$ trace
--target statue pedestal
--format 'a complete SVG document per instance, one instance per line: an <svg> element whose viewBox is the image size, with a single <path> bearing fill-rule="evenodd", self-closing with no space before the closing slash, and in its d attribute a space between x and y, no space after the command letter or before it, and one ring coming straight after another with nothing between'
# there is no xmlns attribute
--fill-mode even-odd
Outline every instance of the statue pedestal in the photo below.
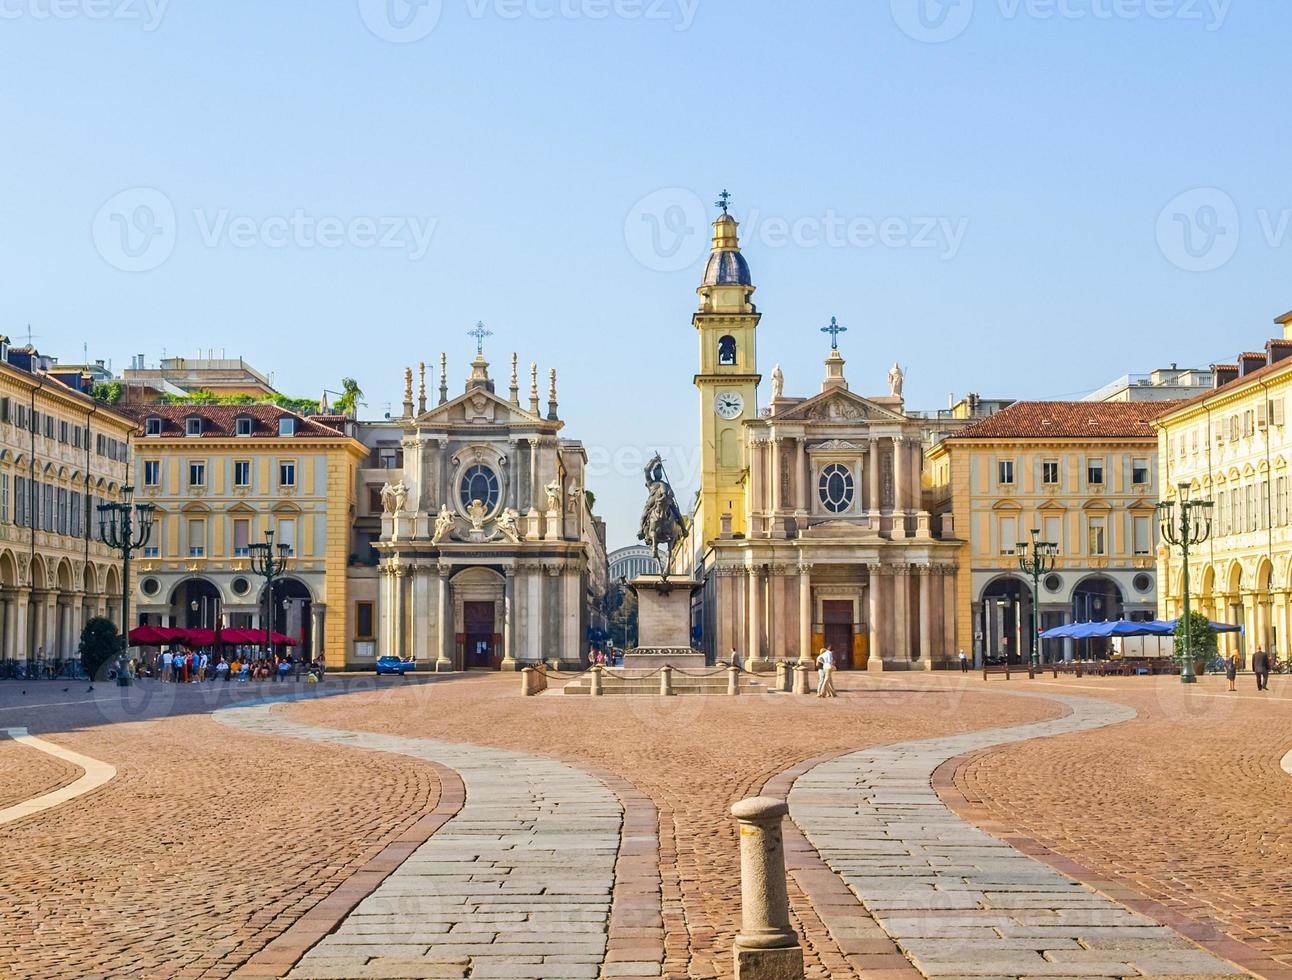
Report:
<svg viewBox="0 0 1292 980"><path fill-rule="evenodd" d="M643 575L631 580L628 585L638 597L638 649L625 655L624 667L652 669L666 665L686 669L702 669L706 666L704 654L694 650L691 644L691 596L702 587L702 583L690 578Z"/></svg>

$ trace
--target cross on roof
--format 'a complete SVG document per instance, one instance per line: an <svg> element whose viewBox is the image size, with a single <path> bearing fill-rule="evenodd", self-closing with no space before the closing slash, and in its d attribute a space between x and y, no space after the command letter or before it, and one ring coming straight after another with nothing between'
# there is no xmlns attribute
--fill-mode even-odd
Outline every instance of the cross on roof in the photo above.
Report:
<svg viewBox="0 0 1292 980"><path fill-rule="evenodd" d="M478 355L483 355L483 345L485 338L493 336L492 331L487 330L482 322L478 322L474 330L468 332L468 336L474 337L477 342L477 351Z"/></svg>
<svg viewBox="0 0 1292 980"><path fill-rule="evenodd" d="M838 350L838 334L846 332L848 328L838 325L836 317L832 317L830 325L826 327L821 328L821 332L831 334L832 350Z"/></svg>
<svg viewBox="0 0 1292 980"><path fill-rule="evenodd" d="M724 214L728 213L730 203L732 195L725 189L724 189L719 196L719 200L716 202L716 206L720 207Z"/></svg>

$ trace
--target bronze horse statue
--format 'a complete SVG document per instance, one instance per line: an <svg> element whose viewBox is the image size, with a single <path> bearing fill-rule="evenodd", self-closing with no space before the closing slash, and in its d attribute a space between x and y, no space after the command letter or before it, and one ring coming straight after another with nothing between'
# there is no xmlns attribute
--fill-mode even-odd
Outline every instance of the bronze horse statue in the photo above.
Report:
<svg viewBox="0 0 1292 980"><path fill-rule="evenodd" d="M655 454L644 470L648 498L642 517L638 538L650 548L659 566L661 576L667 577L673 554L678 546L687 536L687 530L659 455ZM662 558L658 552L661 546L666 549Z"/></svg>

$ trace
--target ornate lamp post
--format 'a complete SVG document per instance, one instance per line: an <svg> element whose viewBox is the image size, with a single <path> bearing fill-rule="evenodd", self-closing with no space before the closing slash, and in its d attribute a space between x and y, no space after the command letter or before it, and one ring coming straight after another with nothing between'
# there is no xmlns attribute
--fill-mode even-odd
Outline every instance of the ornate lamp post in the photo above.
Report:
<svg viewBox="0 0 1292 980"><path fill-rule="evenodd" d="M1056 564L1058 547L1057 543L1040 540L1040 529L1032 528L1030 542L1018 542L1018 563L1020 571L1032 578L1032 640L1031 665L1034 670L1040 670L1040 647L1039 590L1040 578L1054 570Z"/></svg>
<svg viewBox="0 0 1292 980"><path fill-rule="evenodd" d="M273 584L275 579L285 571L290 554L290 547L285 544L278 544L276 554L273 544L274 530L267 530L265 542L248 545L252 571L266 580L266 611L264 627L266 652L272 650L271 636L274 610L273 599Z"/></svg>
<svg viewBox="0 0 1292 980"><path fill-rule="evenodd" d="M1181 548L1183 565L1182 575L1183 613L1181 621L1185 627L1185 653L1181 671L1181 682L1185 684L1197 683L1193 668L1189 570L1189 551L1191 547L1201 544L1209 538L1212 529L1210 514L1213 504L1211 500L1190 500L1190 483L1181 481L1177 488L1179 492L1178 513L1175 501L1163 501L1159 503L1161 534L1166 541ZM1192 512L1196 510L1200 512L1196 518Z"/></svg>
<svg viewBox="0 0 1292 980"><path fill-rule="evenodd" d="M145 547L151 536L154 522L155 508L153 504L134 504L133 499L134 487L127 485L122 487L122 501L97 505L99 520L99 535L102 542L121 554L123 567L122 580L122 615L121 648L117 664L117 686L128 686L130 682L127 667L127 658L129 626L130 567L132 554Z"/></svg>

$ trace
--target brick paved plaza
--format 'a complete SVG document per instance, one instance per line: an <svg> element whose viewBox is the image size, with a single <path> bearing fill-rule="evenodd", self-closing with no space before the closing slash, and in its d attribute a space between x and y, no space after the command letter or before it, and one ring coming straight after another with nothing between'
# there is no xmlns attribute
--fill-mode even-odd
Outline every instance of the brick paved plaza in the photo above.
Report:
<svg viewBox="0 0 1292 980"><path fill-rule="evenodd" d="M1230 696L1216 677L1185 691L1174 678L1023 679L844 675L836 702L769 693L692 698L520 698L515 675L330 679L316 697L284 705L259 701L304 689L275 685L137 686L123 705L116 690L50 683L0 686L0 730L22 727L46 742L116 768L108 783L34 814L5 820L5 808L61 788L75 793L81 769L26 744L0 738L0 839L8 856L0 875L0 977L470 977L729 976L740 903L738 844L729 805L762 792L790 800L786 837L792 915L811 977L1028 976L1292 976L1292 899L1285 882L1292 841L1292 777L1279 764L1292 744L1292 686L1280 678L1259 698L1252 683Z"/></svg>

